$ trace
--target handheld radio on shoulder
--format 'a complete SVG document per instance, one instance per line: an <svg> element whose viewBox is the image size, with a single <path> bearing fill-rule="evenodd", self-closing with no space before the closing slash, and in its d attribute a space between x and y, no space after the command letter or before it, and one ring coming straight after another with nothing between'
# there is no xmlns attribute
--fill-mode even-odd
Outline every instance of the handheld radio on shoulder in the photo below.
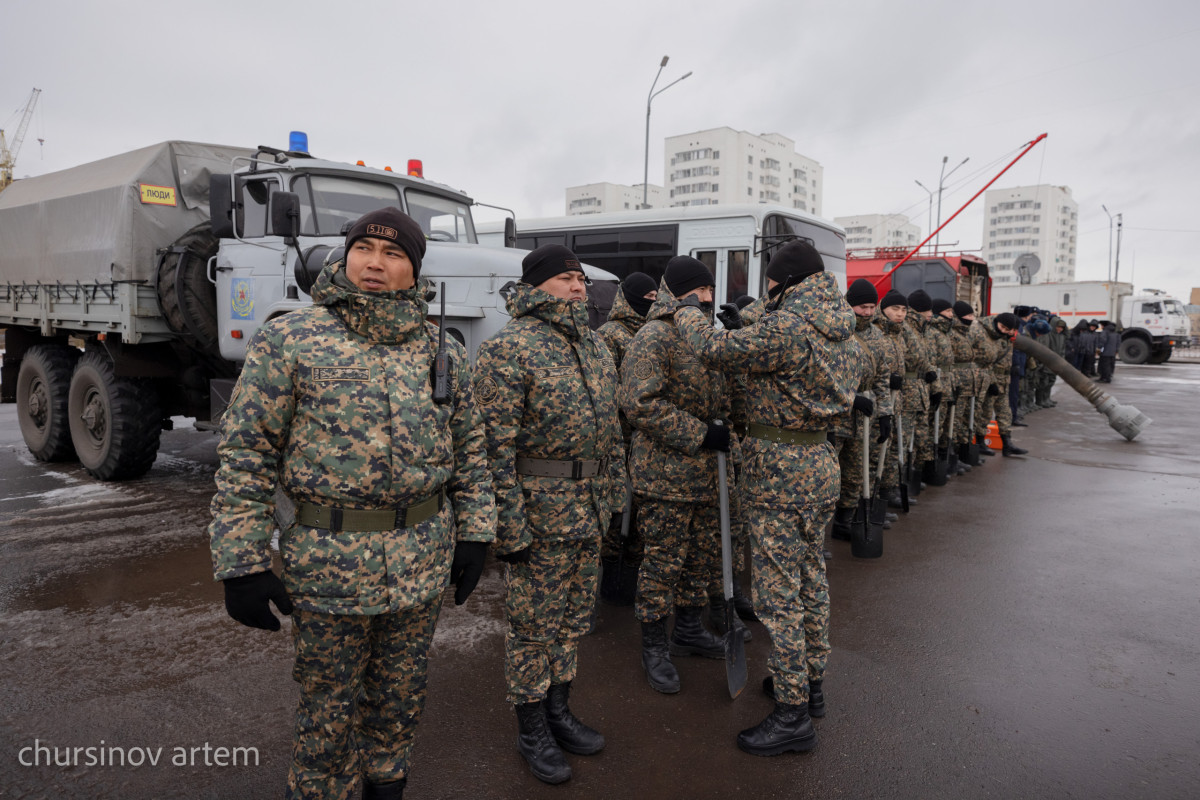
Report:
<svg viewBox="0 0 1200 800"><path fill-rule="evenodd" d="M450 357L446 347L446 315L445 284L443 281L439 286L440 304L439 331L439 341L434 364L433 399L436 404L446 404L449 400L449 379Z"/></svg>

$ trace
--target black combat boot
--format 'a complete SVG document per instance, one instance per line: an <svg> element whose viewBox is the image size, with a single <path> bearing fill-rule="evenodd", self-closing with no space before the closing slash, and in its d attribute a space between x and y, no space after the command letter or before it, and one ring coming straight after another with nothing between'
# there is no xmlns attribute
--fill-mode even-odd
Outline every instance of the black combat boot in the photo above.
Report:
<svg viewBox="0 0 1200 800"><path fill-rule="evenodd" d="M981 437L978 444L978 448L980 455L989 456L993 456L997 453L995 450L990 448L986 443L985 439Z"/></svg>
<svg viewBox="0 0 1200 800"><path fill-rule="evenodd" d="M813 718L821 718L825 716L825 701L822 687L823 681L809 681L809 715ZM774 700L773 677L769 675L762 680L763 693Z"/></svg>
<svg viewBox="0 0 1200 800"><path fill-rule="evenodd" d="M792 705L776 702L774 710L761 722L755 727L742 731L737 738L737 746L744 751L757 756L772 756L790 752L803 752L813 749L816 745L816 732L811 720L807 704Z"/></svg>
<svg viewBox="0 0 1200 800"><path fill-rule="evenodd" d="M847 541L851 540L851 525L855 511L854 507L845 508L835 507L830 534L830 538L838 540Z"/></svg>
<svg viewBox="0 0 1200 800"><path fill-rule="evenodd" d="M602 735L581 722L570 710L568 705L570 681L559 684L551 684L544 703L547 722L551 732L560 747L569 752L579 755L591 755L599 752L605 747L605 740Z"/></svg>
<svg viewBox="0 0 1200 800"><path fill-rule="evenodd" d="M1011 443L1011 434L1002 436L1002 453L1004 457L1025 455L1029 452L1026 449L1020 448Z"/></svg>
<svg viewBox="0 0 1200 800"><path fill-rule="evenodd" d="M743 620L752 621L757 621L758 617L754 609L753 604L749 597L744 593L736 575L733 579L733 598L736 615Z"/></svg>
<svg viewBox="0 0 1200 800"><path fill-rule="evenodd" d="M363 800L402 800L404 790L407 778L400 778L399 780L382 783L372 783L364 780L362 796Z"/></svg>
<svg viewBox="0 0 1200 800"><path fill-rule="evenodd" d="M559 784L571 778L571 769L562 750L556 742L547 722L546 709L541 701L515 705L519 729L518 742L518 750L525 759L534 775L540 780L549 784Z"/></svg>
<svg viewBox="0 0 1200 800"><path fill-rule="evenodd" d="M601 559L601 577L599 591L600 599L607 604L614 605L621 605L619 596L620 580L620 558L614 557L605 557Z"/></svg>
<svg viewBox="0 0 1200 800"><path fill-rule="evenodd" d="M685 607L677 606L675 610L675 622L669 644L670 653L675 656L694 655L717 659L724 658L724 648L722 640L717 637L703 626L701 617L704 606Z"/></svg>
<svg viewBox="0 0 1200 800"><path fill-rule="evenodd" d="M668 694L678 693L680 689L679 676L671 660L666 641L665 618L653 621L641 623L642 639L642 662L650 686L657 691Z"/></svg>
<svg viewBox="0 0 1200 800"><path fill-rule="evenodd" d="M726 601L722 595L710 596L709 608L710 622L718 637L723 637L726 632L725 622L726 616ZM736 595L734 599L735 607L735 613L733 619L734 630L744 630L744 641L752 641L752 632L742 621L741 617L736 611Z"/></svg>

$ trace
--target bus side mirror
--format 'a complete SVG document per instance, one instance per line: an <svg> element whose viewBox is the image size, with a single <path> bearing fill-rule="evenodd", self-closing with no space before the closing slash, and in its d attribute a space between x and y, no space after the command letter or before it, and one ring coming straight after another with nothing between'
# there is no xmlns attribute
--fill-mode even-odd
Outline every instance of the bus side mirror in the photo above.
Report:
<svg viewBox="0 0 1200 800"><path fill-rule="evenodd" d="M504 246L508 248L516 248L517 244L516 223L512 217L506 217L504 224Z"/></svg>
<svg viewBox="0 0 1200 800"><path fill-rule="evenodd" d="M214 236L218 238L234 238L233 209L233 203L230 178L230 174L211 174L209 182L209 193L210 223Z"/></svg>
<svg viewBox="0 0 1200 800"><path fill-rule="evenodd" d="M270 195L270 211L271 233L288 241L297 239L300 232L300 207L298 193L276 191Z"/></svg>

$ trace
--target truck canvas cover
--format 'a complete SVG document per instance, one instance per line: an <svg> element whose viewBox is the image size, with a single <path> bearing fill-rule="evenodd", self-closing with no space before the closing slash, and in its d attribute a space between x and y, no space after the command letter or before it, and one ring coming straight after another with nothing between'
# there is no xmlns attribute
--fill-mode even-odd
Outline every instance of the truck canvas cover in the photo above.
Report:
<svg viewBox="0 0 1200 800"><path fill-rule="evenodd" d="M209 218L209 175L232 172L232 158L253 156L252 149L179 141L169 141L50 174L17 181L0 194L0 281L15 283L153 281L158 249L167 247L189 229Z"/></svg>

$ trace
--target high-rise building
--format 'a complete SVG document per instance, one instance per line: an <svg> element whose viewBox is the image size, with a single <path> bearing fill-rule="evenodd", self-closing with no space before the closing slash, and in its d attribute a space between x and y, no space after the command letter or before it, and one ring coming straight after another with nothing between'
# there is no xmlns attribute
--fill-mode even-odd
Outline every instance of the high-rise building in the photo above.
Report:
<svg viewBox="0 0 1200 800"><path fill-rule="evenodd" d="M907 216L899 214L883 215L877 213L833 218L835 222L846 230L846 246L848 250L864 250L876 248L913 248L920 242L920 228L911 222Z"/></svg>
<svg viewBox="0 0 1200 800"><path fill-rule="evenodd" d="M998 285L1025 283L1066 282L1075 280L1078 209L1067 186L1038 185L1003 189L991 189L985 193L982 255L987 260L992 281Z"/></svg>
<svg viewBox="0 0 1200 800"><path fill-rule="evenodd" d="M632 186L604 182L566 188L566 214L570 216L639 209L643 205L643 185L637 184ZM660 186L649 185L646 193L648 206L654 208L663 206L664 189Z"/></svg>
<svg viewBox="0 0 1200 800"><path fill-rule="evenodd" d="M820 215L822 206L823 170L819 163L796 152L794 141L778 133L756 135L726 127L667 137L664 142L666 205L673 206L760 203L778 204Z"/></svg>

